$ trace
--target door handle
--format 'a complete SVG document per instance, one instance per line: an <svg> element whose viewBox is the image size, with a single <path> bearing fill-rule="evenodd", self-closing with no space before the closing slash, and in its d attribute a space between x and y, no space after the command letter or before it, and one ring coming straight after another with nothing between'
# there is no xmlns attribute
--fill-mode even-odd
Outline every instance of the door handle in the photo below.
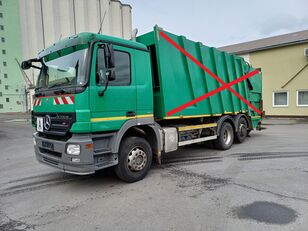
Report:
<svg viewBox="0 0 308 231"><path fill-rule="evenodd" d="M136 113L133 111L127 111L126 114L127 117L132 117L136 116Z"/></svg>

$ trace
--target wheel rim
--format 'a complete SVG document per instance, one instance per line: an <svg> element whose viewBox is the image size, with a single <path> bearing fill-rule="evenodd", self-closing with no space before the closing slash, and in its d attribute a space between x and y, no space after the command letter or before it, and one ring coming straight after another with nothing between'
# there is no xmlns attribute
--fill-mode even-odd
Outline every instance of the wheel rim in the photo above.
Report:
<svg viewBox="0 0 308 231"><path fill-rule="evenodd" d="M147 161L147 156L144 150L140 147L135 147L129 152L127 161L128 167L131 171L137 172L141 171L145 168Z"/></svg>
<svg viewBox="0 0 308 231"><path fill-rule="evenodd" d="M231 131L229 129L225 129L223 133L223 139L225 144L228 145L230 144L231 140Z"/></svg>
<svg viewBox="0 0 308 231"><path fill-rule="evenodd" d="M242 123L240 123L239 128L239 136L243 138L244 137L246 137L247 133L247 128L246 124Z"/></svg>

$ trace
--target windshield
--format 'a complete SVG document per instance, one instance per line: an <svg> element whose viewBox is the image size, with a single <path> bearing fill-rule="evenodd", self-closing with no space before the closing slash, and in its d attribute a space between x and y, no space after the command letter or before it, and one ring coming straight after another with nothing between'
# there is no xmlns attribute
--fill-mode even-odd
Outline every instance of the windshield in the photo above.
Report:
<svg viewBox="0 0 308 231"><path fill-rule="evenodd" d="M45 62L43 59L43 64L38 78L37 85L37 89L48 88L52 88L61 87L61 88L69 86L81 86L85 83L86 79L86 67L85 69L86 63L87 49L83 49L78 51L77 51L61 57Z"/></svg>

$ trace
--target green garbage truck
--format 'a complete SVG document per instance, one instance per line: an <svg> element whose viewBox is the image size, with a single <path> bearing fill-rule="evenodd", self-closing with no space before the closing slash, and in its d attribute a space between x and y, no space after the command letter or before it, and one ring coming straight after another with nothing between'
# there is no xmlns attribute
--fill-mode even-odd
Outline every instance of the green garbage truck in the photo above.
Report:
<svg viewBox="0 0 308 231"><path fill-rule="evenodd" d="M152 31L140 36L132 41L95 33L81 33L59 41L40 52L36 58L24 61L20 66L24 69L35 68L39 70L35 92L32 115L32 123L35 129L33 136L36 156L38 161L68 173L83 175L93 173L98 170L113 167L117 176L124 181L133 182L144 179L154 161L160 164L162 154L175 151L181 146L208 141L213 143L216 148L222 150L229 149L234 142L242 143L251 130L257 129L261 122L262 100L261 72L218 91L223 86L255 70L242 58L165 31L156 25ZM187 106L185 104L215 90L217 91L209 97ZM221 79L221 83L193 61L192 57ZM161 36L162 31L174 44ZM180 47L190 55L184 54L178 49Z"/></svg>

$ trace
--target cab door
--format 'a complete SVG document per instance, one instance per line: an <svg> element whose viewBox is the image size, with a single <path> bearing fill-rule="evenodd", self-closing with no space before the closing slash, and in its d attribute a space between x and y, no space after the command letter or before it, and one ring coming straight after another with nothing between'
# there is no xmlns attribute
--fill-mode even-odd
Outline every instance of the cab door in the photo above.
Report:
<svg viewBox="0 0 308 231"><path fill-rule="evenodd" d="M106 67L106 59L104 49L107 49L106 44L96 44L93 53L90 84L90 101L91 117L92 131L105 131L118 130L127 120L135 118L136 112L136 89L135 70L133 67L135 66L134 53L134 49L122 46L113 45L114 61L114 68L111 70ZM116 78L112 81L108 81L107 76L113 69ZM103 95L100 93L106 89Z"/></svg>

